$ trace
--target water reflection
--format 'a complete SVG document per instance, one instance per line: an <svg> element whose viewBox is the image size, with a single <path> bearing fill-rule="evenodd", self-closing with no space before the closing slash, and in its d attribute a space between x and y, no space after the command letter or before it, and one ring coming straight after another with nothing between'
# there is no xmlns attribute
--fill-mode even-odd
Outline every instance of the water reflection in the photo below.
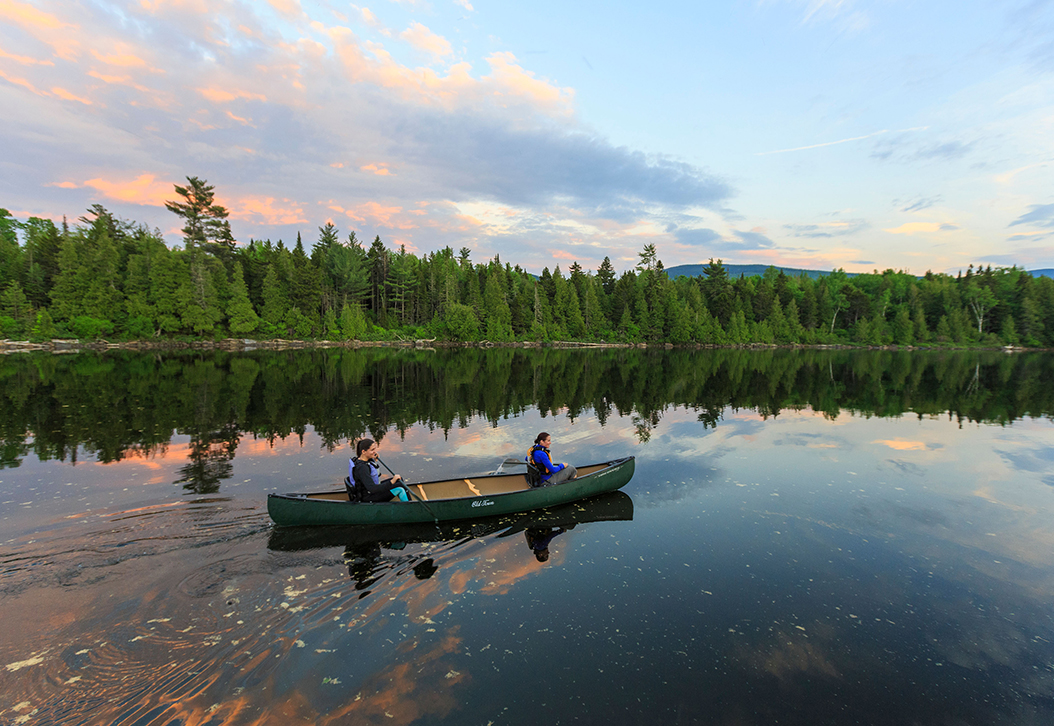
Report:
<svg viewBox="0 0 1054 726"><path fill-rule="evenodd" d="M375 439L419 425L448 432L480 416L493 423L535 408L544 414L564 413L573 421L590 412L602 427L612 415L631 417L638 441L647 442L670 409L690 409L704 428L715 428L728 410L753 409L768 419L784 411L815 410L834 419L846 412L880 416L947 415L957 420L1007 424L1025 416L1048 417L1054 414L1054 357L1043 353L1009 355L988 351L944 352L745 350L618 350L588 351L516 349L424 351L331 349L236 354L217 352L155 356L123 352L69 356L20 355L0 357L3 404L0 408L0 466L16 467L29 452L42 460L75 461L86 452L103 463L163 453L176 433L190 435L189 456L176 481L191 493L214 493L231 474L231 463L245 435L267 442L315 430L328 450L368 433Z"/></svg>
<svg viewBox="0 0 1054 726"><path fill-rule="evenodd" d="M620 521L631 521L633 517L633 499L622 491L605 494L551 508L510 515L452 522L346 527L276 527L270 533L268 545L271 550L282 552L298 552L344 546L343 560L361 598L368 596L376 584L388 576L394 580L411 576L419 580L430 579L440 568L446 559L455 558L462 548L475 540L492 536L498 541L524 533L532 557L539 562L549 561L549 545L556 536L585 523ZM441 551L433 548L410 550L407 543L435 543L442 546Z"/></svg>

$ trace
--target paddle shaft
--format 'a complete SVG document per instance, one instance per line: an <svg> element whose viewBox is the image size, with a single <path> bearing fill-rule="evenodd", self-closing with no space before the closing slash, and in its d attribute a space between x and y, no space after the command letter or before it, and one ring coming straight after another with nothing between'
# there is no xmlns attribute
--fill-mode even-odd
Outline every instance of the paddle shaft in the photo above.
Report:
<svg viewBox="0 0 1054 726"><path fill-rule="evenodd" d="M412 497L426 509L438 525L439 521L434 512L428 504L411 490L411 485L401 478L400 484L409 494ZM383 465L393 477L396 476L393 470L377 456L377 461Z"/></svg>

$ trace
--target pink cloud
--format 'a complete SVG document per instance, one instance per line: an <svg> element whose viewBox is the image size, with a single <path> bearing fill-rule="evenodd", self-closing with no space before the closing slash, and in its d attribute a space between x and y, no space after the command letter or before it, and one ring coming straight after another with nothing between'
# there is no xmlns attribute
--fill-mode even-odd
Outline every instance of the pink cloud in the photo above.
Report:
<svg viewBox="0 0 1054 726"><path fill-rule="evenodd" d="M222 202L230 211L230 217L254 224L277 225L308 224L307 219L300 204L288 199L277 200L273 197L247 196Z"/></svg>
<svg viewBox="0 0 1054 726"><path fill-rule="evenodd" d="M380 176L387 176L392 175L386 163L378 163L376 164L369 164L360 167L360 170L373 173Z"/></svg>
<svg viewBox="0 0 1054 726"><path fill-rule="evenodd" d="M399 37L411 44L414 48L439 58L453 53L450 43L444 38L436 34L427 27L418 22L413 22L409 28L401 33Z"/></svg>
<svg viewBox="0 0 1054 726"><path fill-rule="evenodd" d="M249 120L242 117L237 116L228 110L225 114L231 119L248 126L255 127Z"/></svg>
<svg viewBox="0 0 1054 726"><path fill-rule="evenodd" d="M91 100L78 96L60 87L52 87L51 92L55 95L66 100L76 101L86 105L94 105Z"/></svg>
<svg viewBox="0 0 1054 726"><path fill-rule="evenodd" d="M199 93L207 99L216 103L224 103L239 99L256 100L264 102L268 101L264 95L242 90L227 90L213 87L196 89Z"/></svg>
<svg viewBox="0 0 1054 726"><path fill-rule="evenodd" d="M106 55L101 54L93 49L91 52L96 59L106 64L120 67L141 68L145 68L149 66L146 61L131 53L117 53Z"/></svg>
<svg viewBox="0 0 1054 726"><path fill-rule="evenodd" d="M150 206L163 206L165 201L175 198L173 183L160 181L152 174L143 174L130 181L114 181L98 178L87 180L80 186L94 189L102 194L106 198L136 204ZM66 188L70 188L67 183L57 185Z"/></svg>
<svg viewBox="0 0 1054 726"><path fill-rule="evenodd" d="M35 65L54 66L54 62L49 60L40 60L30 57L11 54L0 49L0 58L6 58L24 65Z"/></svg>
<svg viewBox="0 0 1054 726"><path fill-rule="evenodd" d="M61 21L54 15L42 11L31 5L11 0L1 0L0 5L0 17L4 17L20 25L49 29L61 29L69 26Z"/></svg>
<svg viewBox="0 0 1054 726"><path fill-rule="evenodd" d="M408 219L400 219L403 213L402 207L395 206L387 207L375 202L371 201L344 210L343 213L350 219L360 223L405 230L417 229L419 225Z"/></svg>
<svg viewBox="0 0 1054 726"><path fill-rule="evenodd" d="M291 17L298 17L303 14L303 10L299 0L268 0L270 5L281 14Z"/></svg>
<svg viewBox="0 0 1054 726"><path fill-rule="evenodd" d="M6 80L10 83L25 88L36 95L45 96L51 96L48 92L37 89L31 82L24 78L12 76L9 75L0 70L0 77Z"/></svg>

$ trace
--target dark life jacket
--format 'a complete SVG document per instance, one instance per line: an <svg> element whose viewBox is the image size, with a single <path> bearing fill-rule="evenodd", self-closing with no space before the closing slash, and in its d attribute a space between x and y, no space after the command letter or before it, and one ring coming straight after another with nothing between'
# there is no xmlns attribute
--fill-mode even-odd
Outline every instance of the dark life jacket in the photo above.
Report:
<svg viewBox="0 0 1054 726"><path fill-rule="evenodd" d="M545 451L548 455L548 451L540 444L536 444L530 449L526 458L527 472L526 474L530 488L536 488L542 485L542 476L544 472L540 469L534 458L535 451Z"/></svg>
<svg viewBox="0 0 1054 726"><path fill-rule="evenodd" d="M390 492L391 486L383 487L380 491L371 492L363 482L363 478L372 481L371 463L354 457L349 463L350 469L350 476L345 479L345 485L348 491L350 500L354 502L386 502L392 499L394 495ZM380 483L384 485L385 481Z"/></svg>

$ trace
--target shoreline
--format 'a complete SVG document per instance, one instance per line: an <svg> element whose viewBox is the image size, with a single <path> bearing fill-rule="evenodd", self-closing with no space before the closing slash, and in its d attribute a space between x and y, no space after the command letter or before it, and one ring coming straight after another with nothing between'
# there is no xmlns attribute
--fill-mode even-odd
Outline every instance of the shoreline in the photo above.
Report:
<svg viewBox="0 0 1054 726"><path fill-rule="evenodd" d="M775 344L757 343L730 345L696 343L688 344L658 343L601 343L566 341L540 342L530 341L497 342L485 341L467 342L424 340L368 341L293 340L279 339L261 340L228 338L218 341L158 341L142 340L113 343L105 340L85 341L74 339L55 339L45 342L0 340L0 356L13 353L44 352L63 354L86 352L103 352L113 350L170 352L187 350L243 352L257 350L286 350L340 348L397 348L415 350L468 348L577 349L685 349L696 350L719 349L770 350L783 349L824 350L950 351L983 350L1011 353L1028 352L1050 352L1052 348L1027 348L1019 346L966 346L948 345L900 346L896 345L868 346L845 343L829 344Z"/></svg>

